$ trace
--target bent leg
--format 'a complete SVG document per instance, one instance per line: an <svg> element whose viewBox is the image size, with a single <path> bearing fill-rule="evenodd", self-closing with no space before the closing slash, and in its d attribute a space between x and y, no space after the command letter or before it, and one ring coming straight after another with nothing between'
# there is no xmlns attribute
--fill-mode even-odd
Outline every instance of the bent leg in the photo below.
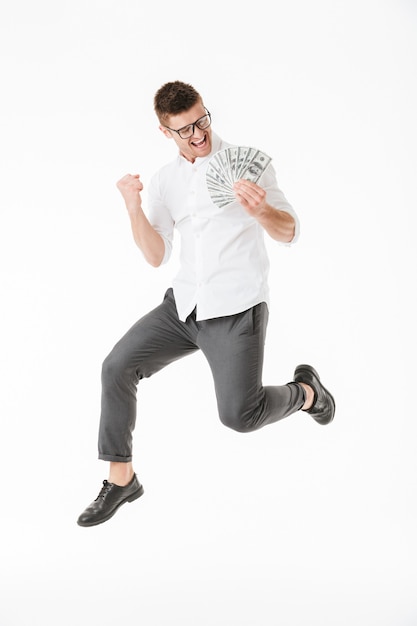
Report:
<svg viewBox="0 0 417 626"><path fill-rule="evenodd" d="M262 386L262 375L265 339L268 320L268 309L266 303L262 303L240 314L201 323L202 331L199 337L199 345L208 359L213 375L220 419L227 426L240 432L249 432L284 418L300 409L304 403L304 394L299 385L294 383L278 386Z"/></svg>
<svg viewBox="0 0 417 626"><path fill-rule="evenodd" d="M99 458L108 461L128 463L132 460L132 434L135 427L137 405L136 398L138 382L143 378L149 377L174 361L199 349L193 341L187 325L178 319L174 297L170 288L166 293L163 303L139 320L122 338L114 347L103 363L102 374L102 389L101 414L99 432Z"/></svg>

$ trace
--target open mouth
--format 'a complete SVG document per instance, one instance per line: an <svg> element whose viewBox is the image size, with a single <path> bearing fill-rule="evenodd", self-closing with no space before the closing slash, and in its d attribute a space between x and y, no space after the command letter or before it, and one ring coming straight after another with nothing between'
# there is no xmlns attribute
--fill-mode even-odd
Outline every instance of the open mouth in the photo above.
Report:
<svg viewBox="0 0 417 626"><path fill-rule="evenodd" d="M192 141L191 143L193 146L197 148L201 148L205 146L206 144L206 133L203 138L201 140L197 141Z"/></svg>

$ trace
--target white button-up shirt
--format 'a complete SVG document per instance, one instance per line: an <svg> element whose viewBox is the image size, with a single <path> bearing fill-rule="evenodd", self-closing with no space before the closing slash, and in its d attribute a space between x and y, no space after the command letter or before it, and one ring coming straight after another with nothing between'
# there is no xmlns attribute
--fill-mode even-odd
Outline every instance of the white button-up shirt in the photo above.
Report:
<svg viewBox="0 0 417 626"><path fill-rule="evenodd" d="M221 209L211 200L206 183L206 171L209 160L215 152L230 146L212 132L212 153L205 158L196 158L193 164L180 155L173 161L163 167L152 177L149 187L149 221L165 242L164 264L171 256L174 228L181 234L180 269L173 282L173 288L179 317L183 322L196 306L196 319L201 320L236 314L262 302L269 303L268 273L269 262L264 241L264 228L236 201ZM277 185L274 169L270 163L257 183L266 190L268 203L277 209L285 211L295 217L296 231L292 243L298 238L299 224L296 214Z"/></svg>

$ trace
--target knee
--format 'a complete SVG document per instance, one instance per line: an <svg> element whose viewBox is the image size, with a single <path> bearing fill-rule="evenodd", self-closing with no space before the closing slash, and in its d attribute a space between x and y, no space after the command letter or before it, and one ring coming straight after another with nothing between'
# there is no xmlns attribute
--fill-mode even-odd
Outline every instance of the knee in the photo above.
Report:
<svg viewBox="0 0 417 626"><path fill-rule="evenodd" d="M112 351L104 360L102 366L102 382L106 382L114 379L117 371L116 363Z"/></svg>
<svg viewBox="0 0 417 626"><path fill-rule="evenodd" d="M223 425L237 432L242 433L247 433L252 431L256 428L248 416L242 411L229 411L220 415L220 419Z"/></svg>
<svg viewBox="0 0 417 626"><path fill-rule="evenodd" d="M103 383L110 383L114 382L123 378L128 374L128 370L127 365L124 360L115 348L110 353L104 360L102 366L102 379Z"/></svg>

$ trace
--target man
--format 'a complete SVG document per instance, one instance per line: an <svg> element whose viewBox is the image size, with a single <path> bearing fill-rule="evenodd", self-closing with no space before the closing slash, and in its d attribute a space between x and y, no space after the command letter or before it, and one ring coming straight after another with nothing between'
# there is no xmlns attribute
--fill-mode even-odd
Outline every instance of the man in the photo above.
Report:
<svg viewBox="0 0 417 626"><path fill-rule="evenodd" d="M263 350L268 319L268 261L264 241L265 232L276 241L288 244L296 242L298 234L298 218L277 185L273 167L269 164L257 184L243 179L234 184L235 201L221 209L212 202L206 183L206 172L210 156L229 146L211 130L211 116L198 92L191 85L176 81L163 85L155 94L154 105L161 132L176 143L179 153L175 160L159 170L150 182L147 217L142 208L141 194L143 186L139 176L127 174L117 183L129 215L134 239L148 263L156 267L168 261L171 252L174 227L181 233L181 264L179 272L161 304L138 321L116 345L103 363L102 382L102 407L99 434L99 458L110 463L109 475L96 499L79 517L78 525L92 526L110 519L122 504L135 500L144 493L132 466L132 438L136 417L136 393L139 380L150 376L177 359L201 349L207 359L213 375L220 419L227 426L241 432L248 432L277 421L299 410L307 411L319 424L327 424L334 418L335 400L322 384L316 371L309 364L296 367L293 381L285 385L264 387L262 383Z"/></svg>

